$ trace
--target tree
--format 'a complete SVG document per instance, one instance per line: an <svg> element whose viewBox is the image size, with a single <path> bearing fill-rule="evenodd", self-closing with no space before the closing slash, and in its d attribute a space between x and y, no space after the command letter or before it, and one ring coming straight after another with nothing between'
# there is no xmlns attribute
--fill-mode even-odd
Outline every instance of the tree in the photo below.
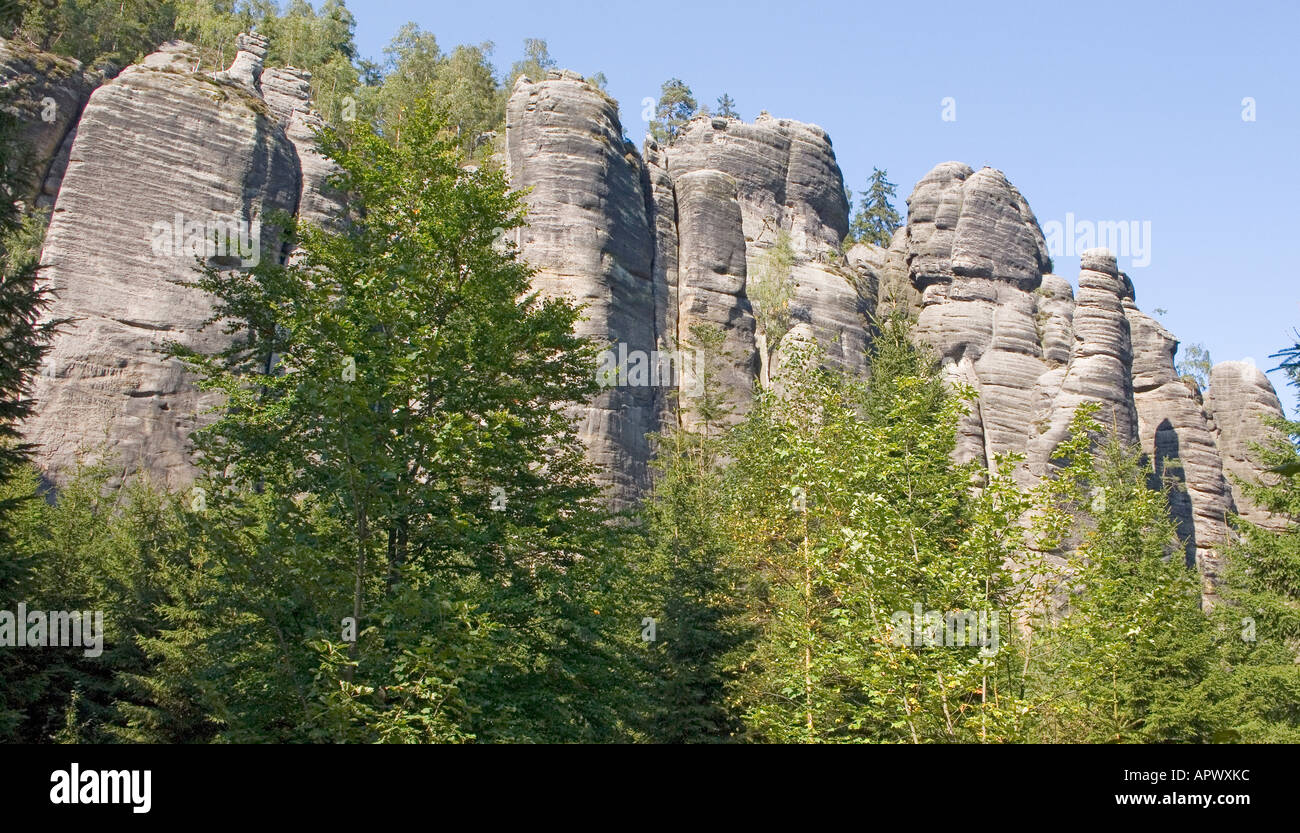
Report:
<svg viewBox="0 0 1300 833"><path fill-rule="evenodd" d="M1233 668L1231 713L1237 716L1234 739L1246 742L1275 742L1294 743L1300 740L1300 591L1300 422L1278 418L1271 422L1272 438L1252 449L1252 457L1261 467L1274 473L1259 481L1239 483L1250 503L1272 514L1279 522L1268 529L1237 517L1233 524L1239 535L1228 547L1221 594L1224 601L1215 611L1226 641L1226 658ZM1274 355L1283 360L1282 369L1293 370L1300 365L1300 344ZM1293 372L1291 384L1300 386Z"/></svg>
<svg viewBox="0 0 1300 833"><path fill-rule="evenodd" d="M1066 571L1056 576L1057 599L1065 604L1065 614L1045 620L1037 632L1029 683L1036 694L1035 731L1039 740L1050 742L1208 742L1227 720L1221 702L1222 677L1218 672L1218 652L1211 623L1201 610L1201 585L1194 571L1188 568L1168 508L1167 492L1150 488L1149 464L1138 449L1126 447L1095 420L1096 403L1083 406L1073 421L1070 439L1056 454L1064 466L1046 488L1056 499L1039 521L1055 521L1057 532L1043 547L1065 546Z"/></svg>
<svg viewBox="0 0 1300 833"><path fill-rule="evenodd" d="M735 569L723 508L718 498L722 485L718 454L721 444L716 428L726 413L716 393L717 379L706 370L698 380L705 389L691 407L675 402L675 409L693 410L693 421L677 415L655 439L656 485L639 513L644 520L647 548L642 586L652 588L645 603L650 614L646 664L651 688L644 730L651 740L670 743L723 742L739 735L741 724L726 702L729 660L749 636L739 625L737 595L742 578ZM724 334L720 327L696 324L697 366L707 368L719 356ZM703 430L687 429L688 420Z"/></svg>
<svg viewBox="0 0 1300 833"><path fill-rule="evenodd" d="M723 93L717 100L717 116L725 118L739 118L739 114L735 109L735 102L727 93Z"/></svg>
<svg viewBox="0 0 1300 833"><path fill-rule="evenodd" d="M683 126L695 116L698 106L691 90L679 79L674 78L664 82L655 112L655 118L651 121L649 129L653 139L662 144L671 144Z"/></svg>
<svg viewBox="0 0 1300 833"><path fill-rule="evenodd" d="M782 229L771 247L765 254L763 264L750 287L750 295L755 304L756 317L762 326L767 350L767 367L769 367L792 323L791 303L794 295L794 284L792 273L795 257L789 232Z"/></svg>
<svg viewBox="0 0 1300 833"><path fill-rule="evenodd" d="M1208 349L1202 344L1190 344L1182 348L1182 354L1176 365L1176 371L1181 378L1195 382L1202 391L1208 389L1213 363Z"/></svg>
<svg viewBox="0 0 1300 833"><path fill-rule="evenodd" d="M362 123L349 138L326 129L321 146L342 168L337 187L350 195L351 221L342 232L287 226L304 255L286 266L265 259L249 273L205 269L195 284L217 298L213 321L236 321L233 346L214 356L176 349L209 389L224 392L228 406L197 441L208 473L205 488L217 578L226 585L201 618L231 677L250 683L224 697L227 738L596 740L622 736L627 718L616 683L632 636L631 611L605 604L621 562L573 425L562 407L594 393L595 346L572 332L580 311L561 299L542 300L528 288L531 272L512 249L497 246L498 232L522 223L523 202L497 171L463 169L432 99L417 100L399 143L390 143Z"/></svg>
<svg viewBox="0 0 1300 833"><path fill-rule="evenodd" d="M527 38L524 42L524 58L514 63L511 68L505 87L507 94L513 87L516 80L522 76L526 76L535 81L545 80L548 71L556 67L556 61L550 57L546 40Z"/></svg>
<svg viewBox="0 0 1300 833"><path fill-rule="evenodd" d="M896 185L888 181L886 171L874 167L868 190L860 192L861 200L859 207L852 220L848 239L850 243L867 243L883 247L889 247L894 232L903 222L891 203L896 197Z"/></svg>
<svg viewBox="0 0 1300 833"><path fill-rule="evenodd" d="M949 391L934 362L910 344L906 322L896 317L885 324L874 349L870 383L819 367L815 349L791 358L782 395L764 394L727 447L735 462L726 469L727 534L735 543L738 572L748 577L744 623L757 633L751 652L738 660L730 688L735 709L744 717L747 739L775 742L989 740L1014 738L1019 705L1017 692L997 685L1017 667L1009 646L1016 601L1004 563L1017 551L1025 500L1010 476L1012 461L1000 462L996 476L977 497L969 491L975 469L952 463L957 420L965 405ZM1008 617L1006 643L997 633L997 612ZM945 635L930 626L951 619L961 621Z"/></svg>
<svg viewBox="0 0 1300 833"><path fill-rule="evenodd" d="M26 164L29 156L19 136L19 118L2 105L10 92L0 89L0 483L14 478L27 462L33 447L22 440L18 425L33 413L35 403L30 397L31 384L58 328L66 322L43 316L51 300L47 292L37 285L37 268L45 217L37 214L22 216L19 198L28 181ZM6 545L5 515L14 508L16 499L0 500L0 550Z"/></svg>

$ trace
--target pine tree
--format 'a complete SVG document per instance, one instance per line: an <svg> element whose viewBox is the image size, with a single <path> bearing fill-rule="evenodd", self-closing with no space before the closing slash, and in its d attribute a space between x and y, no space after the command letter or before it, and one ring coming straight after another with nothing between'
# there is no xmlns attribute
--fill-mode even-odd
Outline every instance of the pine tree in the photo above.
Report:
<svg viewBox="0 0 1300 833"><path fill-rule="evenodd" d="M649 129L652 138L661 144L671 144L679 132L697 113L698 105L689 87L679 79L674 78L664 82L655 112L655 117L650 123Z"/></svg>
<svg viewBox="0 0 1300 833"><path fill-rule="evenodd" d="M888 181L886 171L874 167L868 190L860 192L861 200L859 207L852 220L848 239L850 243L868 243L883 247L889 247L894 232L902 223L902 219L891 203L896 197L896 185Z"/></svg>
<svg viewBox="0 0 1300 833"><path fill-rule="evenodd" d="M1233 670L1232 713L1237 716L1232 739L1247 742L1273 742L1294 743L1300 741L1300 449L1300 421L1278 419L1271 421L1272 439L1252 449L1252 457L1270 472L1261 481L1240 483L1247 499L1282 522L1273 528L1265 528L1238 518L1233 524L1240 536L1228 547L1221 604L1215 611L1226 641L1226 658ZM1293 371L1300 365L1300 345L1277 354L1284 370ZM1292 372L1292 384L1300 387L1300 380Z"/></svg>
<svg viewBox="0 0 1300 833"><path fill-rule="evenodd" d="M652 741L673 743L723 742L737 735L741 726L726 704L727 661L748 636L738 626L737 587L741 580L731 561L732 548L724 524L723 508L718 498L722 484L718 455L720 444L719 425L727 410L717 394L717 379L706 371L699 378L705 392L689 406L677 401L674 408L695 410L694 418L674 417L656 437L656 483L642 510L647 538L644 585L653 589L648 600L653 638L647 637L647 669L651 687L645 733ZM697 367L709 367L719 356L723 340L721 328L696 325L693 340L697 345ZM688 421L700 427L697 431L685 427Z"/></svg>
<svg viewBox="0 0 1300 833"><path fill-rule="evenodd" d="M1214 738L1226 721L1219 691L1222 686L1212 625L1201 609L1200 581L1187 564L1169 511L1167 492L1150 488L1150 466L1139 450L1126 447L1095 420L1097 405L1084 405L1075 417L1069 442L1057 452L1065 465L1047 489L1055 494L1054 515L1059 535L1047 544L1069 544L1065 570L1057 576L1058 599L1065 601L1065 615L1044 622L1037 634L1031 680L1037 699L1035 708L1036 738L1051 742L1205 742Z"/></svg>
<svg viewBox="0 0 1300 833"><path fill-rule="evenodd" d="M739 114L735 109L735 101L725 91L717 100L717 110L716 115L723 118L739 118Z"/></svg>

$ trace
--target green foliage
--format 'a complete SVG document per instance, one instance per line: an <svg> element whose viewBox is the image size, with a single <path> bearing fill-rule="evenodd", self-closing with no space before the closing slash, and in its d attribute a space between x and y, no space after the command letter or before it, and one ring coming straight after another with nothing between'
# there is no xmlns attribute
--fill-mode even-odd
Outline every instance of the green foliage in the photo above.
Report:
<svg viewBox="0 0 1300 833"><path fill-rule="evenodd" d="M1044 620L1035 639L1028 683L1035 700L1035 730L1041 739L1053 742L1205 742L1214 738L1227 719L1220 702L1222 682L1212 624L1200 609L1201 589L1195 571L1188 568L1169 511L1166 493L1150 489L1150 467L1138 449L1126 448L1096 420L1096 404L1082 408L1073 422L1070 441L1057 451L1063 466L1047 489L1053 498L1040 522L1046 548L1072 542L1065 559L1066 570L1052 577L1055 597L1065 608L1064 615Z"/></svg>
<svg viewBox="0 0 1300 833"><path fill-rule="evenodd" d="M1238 518L1234 524L1240 536L1228 548L1222 596L1225 602L1215 610L1227 647L1227 660L1233 669L1232 712L1240 718L1233 728L1244 742L1300 742L1300 525L1300 480L1292 473L1252 482L1239 483L1249 502L1272 515L1276 523L1267 529ZM1300 471L1300 422L1277 418L1269 426L1275 431L1269 441L1252 449L1252 457L1264 468L1275 472ZM1293 348L1278 355L1294 367L1298 351Z"/></svg>
<svg viewBox="0 0 1300 833"><path fill-rule="evenodd" d="M738 735L742 725L725 701L731 655L748 640L738 618L738 600L743 579L735 568L723 504L719 499L723 481L718 462L720 443L717 430L727 411L720 403L716 377L707 371L721 354L724 335L720 328L696 324L693 336L699 366L706 369L699 380L704 392L690 405L676 407L690 411L701 430L687 430L685 417L679 414L656 438L656 483L640 514L645 527L647 550L640 560L648 617L653 620L654 640L647 639L648 656L645 665L650 683L645 729L649 740L674 743L723 742Z"/></svg>
<svg viewBox="0 0 1300 833"><path fill-rule="evenodd" d="M652 138L661 144L671 144L677 134L697 113L698 105L690 88L679 79L674 78L664 82L654 115L649 126L649 131Z"/></svg>
<svg viewBox="0 0 1300 833"><path fill-rule="evenodd" d="M717 108L716 115L725 118L739 118L739 114L735 109L735 101L725 91L717 100Z"/></svg>
<svg viewBox="0 0 1300 833"><path fill-rule="evenodd" d="M322 145L343 169L337 187L349 194L353 220L344 232L286 228L302 245L303 257L288 266L265 262L245 274L206 269L195 284L218 299L213 321L237 321L234 346L216 356L176 349L209 389L223 392L229 407L197 440L208 472L206 511L212 515L214 598L200 609L205 643L226 677L242 681L218 703L226 739L345 740L609 740L625 731L619 696L589 697L619 674L621 644L634 634L626 605L611 607L621 563L571 422L560 407L594 393L595 345L572 334L579 310L562 300L541 300L529 290L530 271L512 249L496 245L498 231L520 225L523 204L498 171L465 171L431 100L417 100L400 143L390 143L363 123L346 138L327 129ZM344 641L345 618L356 621L357 641Z"/></svg>
<svg viewBox="0 0 1300 833"><path fill-rule="evenodd" d="M527 38L524 42L524 49L525 57L512 65L505 87L507 91L513 88L515 81L522 76L526 76L535 81L544 80L547 76L547 72L556 67L556 61L551 58L546 41L541 39Z"/></svg>
<svg viewBox="0 0 1300 833"><path fill-rule="evenodd" d="M973 469L952 463L957 421L964 404L950 393L932 362L910 344L903 320L886 323L875 350L870 384L817 369L814 354L794 363L784 396L765 395L734 437L725 491L740 572L750 577L743 620L759 634L750 653L738 662L731 698L751 740L788 742L990 740L1012 736L1019 707L1014 693L997 689L997 680L1016 665L1006 644L986 657L967 630L950 646L929 646L912 638L911 616L916 609L941 615L964 611L1001 613L1009 638L1014 604L1003 562L1016 549L1023 498L1010 480L1008 461L978 498L969 493ZM899 631L902 614L909 620L906 634Z"/></svg>
<svg viewBox="0 0 1300 833"><path fill-rule="evenodd" d="M861 200L857 211L852 218L847 243L868 243L883 247L890 246L893 234L902 223L902 219L892 204L896 197L896 185L887 180L887 172L874 167L868 190L860 192Z"/></svg>
<svg viewBox="0 0 1300 833"><path fill-rule="evenodd" d="M782 229L764 257L764 262L750 287L749 295L756 307L755 314L763 329L766 341L769 363L779 350L782 340L791 328L792 318L791 302L794 295L794 284L792 273L795 257L789 232Z"/></svg>
<svg viewBox="0 0 1300 833"><path fill-rule="evenodd" d="M1176 363L1176 372L1181 378L1194 380L1201 390L1208 389L1210 382L1210 375L1213 368L1213 362L1207 348L1201 344L1191 344L1182 346L1180 358Z"/></svg>

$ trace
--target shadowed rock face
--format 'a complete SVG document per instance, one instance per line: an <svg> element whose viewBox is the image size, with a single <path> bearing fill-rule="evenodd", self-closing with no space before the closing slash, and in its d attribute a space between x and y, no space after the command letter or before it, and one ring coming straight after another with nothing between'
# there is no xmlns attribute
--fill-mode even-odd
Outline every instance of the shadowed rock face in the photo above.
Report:
<svg viewBox="0 0 1300 833"><path fill-rule="evenodd" d="M183 250L185 238L220 223L229 228L245 222L250 257L280 257L271 240L254 243L254 231L269 210L293 211L298 203L300 177L293 145L267 115L264 101L248 90L187 71L195 63L188 44L171 43L94 92L82 115L44 246L41 272L57 296L51 315L76 319L57 339L34 389L40 412L24 427L28 439L40 445L40 463L53 480L65 475L83 454L103 455L126 474L142 472L168 487L185 487L193 477L187 438L217 400L198 391L179 363L159 352L171 340L207 351L219 348L225 339L219 328L199 329L212 310L207 296L173 282L194 279L194 257Z"/></svg>
<svg viewBox="0 0 1300 833"><path fill-rule="evenodd" d="M1250 446L1265 443L1278 435L1267 424L1266 420L1283 417L1284 412L1272 385L1265 374L1250 362L1223 362L1213 368L1205 406L1216 443L1239 513L1249 521L1270 528L1285 528L1288 522L1252 505L1242 492L1238 481L1258 482L1268 476L1254 459Z"/></svg>
<svg viewBox="0 0 1300 833"><path fill-rule="evenodd" d="M916 338L933 349L949 377L980 394L960 428L957 456L991 467L997 454L1021 455L1017 477L1026 487L1047 474L1076 407L1089 400L1103 403L1102 419L1152 457L1158 479L1175 485L1171 509L1211 600L1230 511L1269 525L1283 523L1250 507L1229 477L1259 478L1249 446L1268 437L1260 418L1283 413L1271 384L1253 365L1218 365L1207 397L1174 373L1175 338L1136 306L1133 285L1104 249L1084 252L1077 292L1051 269L1042 232L1026 200L1001 172L947 161L923 177L908 199L909 217L887 248L859 245L842 252L849 209L829 136L817 126L762 115L753 123L704 117L691 121L667 147L648 141L642 154L625 138L615 102L573 72L555 71L542 80L519 79L508 103L505 163L513 186L527 190L530 225L516 239L543 295L563 295L585 306L581 331L610 346L626 370L593 402L574 407L580 431L617 507L629 506L650 486L648 434L658 429L673 393L692 405L692 367L675 362L669 375L637 374L637 357L694 347L694 325L718 326L724 335L723 355L712 358L718 385L738 420L750 408L755 382L779 387L783 349L816 340L832 364L867 374L872 318L900 308L917 316ZM216 330L197 330L210 311L209 299L172 282L192 277L193 258L159 251L157 226L231 218L253 223L275 209L324 225L339 221L343 203L324 185L333 167L315 148L307 73L262 67L265 39L243 35L233 66L215 77L193 74L192 46L171 42L93 93L79 121L37 128L40 152L53 156L61 144L70 152L43 255L46 277L60 295L52 314L79 319L59 338L36 388L40 412L25 428L48 475L57 480L86 450L106 450L127 474L145 472L168 486L185 486L192 475L188 436L212 402L158 349L169 340L213 350L225 338ZM758 289L771 276L778 249L788 256L788 326L778 328ZM66 76L70 113L91 84L73 73ZM33 65L0 44L0 74ZM263 241L260 257L284 258L275 241Z"/></svg>
<svg viewBox="0 0 1300 833"><path fill-rule="evenodd" d="M8 103L23 121L20 136L31 154L28 167L31 172L27 194L22 195L41 209L51 206L59 189L80 115L90 95L101 80L98 74L83 71L79 61L26 50L0 38L0 84L13 94Z"/></svg>

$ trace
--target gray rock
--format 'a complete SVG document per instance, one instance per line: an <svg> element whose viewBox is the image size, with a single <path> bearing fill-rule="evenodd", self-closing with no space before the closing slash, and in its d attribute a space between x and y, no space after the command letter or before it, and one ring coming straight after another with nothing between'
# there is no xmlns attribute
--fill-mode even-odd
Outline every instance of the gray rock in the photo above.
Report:
<svg viewBox="0 0 1300 833"><path fill-rule="evenodd" d="M58 190L66 164L68 147L85 103L103 78L97 73L85 72L78 61L45 53L34 52L0 37L0 85L14 93L9 105L22 121L19 137L30 152L28 184L24 199L34 200L39 207L48 207Z"/></svg>
<svg viewBox="0 0 1300 833"><path fill-rule="evenodd" d="M1267 420L1283 417L1284 412L1274 389L1264 372L1251 362L1234 362L1216 364L1211 373L1210 386L1205 398L1205 406L1239 514L1247 520L1267 528L1280 529L1289 526L1289 520L1275 516L1252 504L1242 491L1241 481L1256 483L1270 477L1258 462L1258 455L1251 450L1253 445L1266 444L1279 435L1267 425Z"/></svg>
<svg viewBox="0 0 1300 833"><path fill-rule="evenodd" d="M518 240L524 258L537 272L533 285L544 295L564 296L585 306L585 318L578 330L631 356L637 352L650 356L659 341L654 318L657 293L652 282L655 245L644 187L645 165L630 143L625 141L615 102L597 88L570 72L552 72L544 82L519 78L507 106L507 170L513 188L528 189L529 223ZM611 491L614 506L624 506L648 486L649 434L657 430L661 389L651 385L611 385L594 402L575 408L580 433Z"/></svg>
<svg viewBox="0 0 1300 833"><path fill-rule="evenodd" d="M1165 328L1127 301L1124 308L1130 324L1133 344L1133 384L1139 437L1143 450L1154 463L1156 486L1168 485L1172 513L1181 537L1185 540L1188 563L1200 565L1205 596L1212 603L1216 594L1215 585L1222 571L1221 550L1228 537L1227 519L1235 505L1223 472L1223 463L1194 382L1179 379L1173 362L1179 343Z"/></svg>
<svg viewBox="0 0 1300 833"><path fill-rule="evenodd" d="M184 488L193 477L188 436L218 402L211 394L201 394L177 361L166 359L160 351L172 340L204 351L220 348L226 338L218 328L199 329L212 310L208 297L174 282L194 279L194 257L176 251L176 236L187 237L186 224L248 222L248 242L269 210L293 211L298 200L299 176L293 147L267 115L264 102L245 89L186 71L188 45L172 44L96 90L82 115L42 253L43 276L58 295L50 315L77 319L57 339L34 389L40 410L23 428L27 438L39 445L39 461L47 476L57 482L84 456L102 456L126 476L142 471L162 486ZM262 238L260 247L246 247L252 257L280 257L277 243ZM213 262L228 266L233 252L216 252Z"/></svg>

